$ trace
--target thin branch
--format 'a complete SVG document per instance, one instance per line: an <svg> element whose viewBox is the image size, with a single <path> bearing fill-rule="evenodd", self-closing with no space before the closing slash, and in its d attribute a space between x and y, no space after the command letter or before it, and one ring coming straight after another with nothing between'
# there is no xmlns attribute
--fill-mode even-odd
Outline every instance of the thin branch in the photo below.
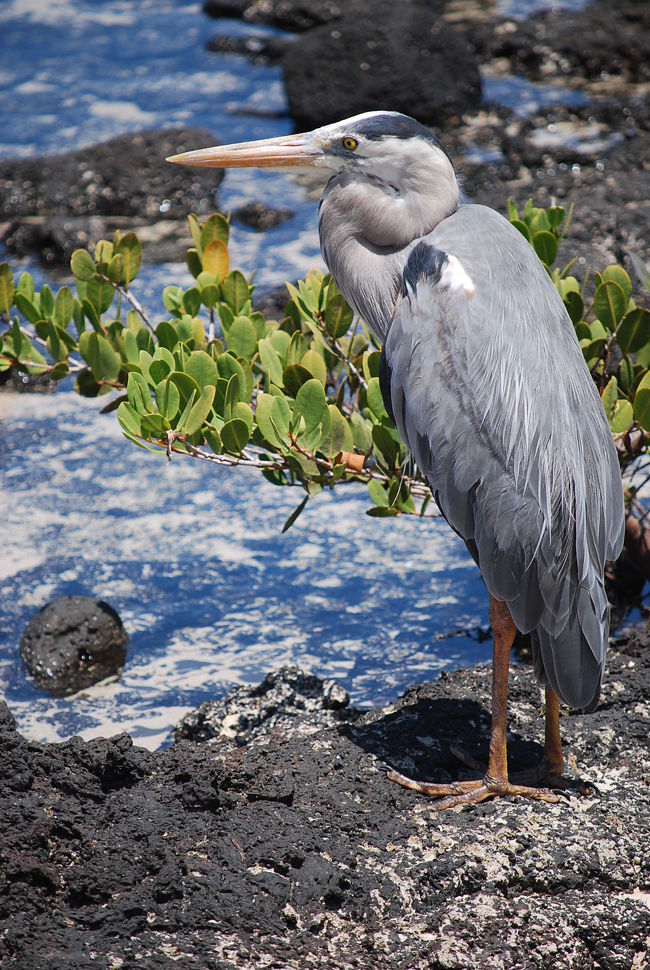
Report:
<svg viewBox="0 0 650 970"><path fill-rule="evenodd" d="M140 317L147 328L153 333L156 333L144 308L135 295L103 274L98 273L97 277L109 283L119 295L122 298L128 302L134 310Z"/></svg>

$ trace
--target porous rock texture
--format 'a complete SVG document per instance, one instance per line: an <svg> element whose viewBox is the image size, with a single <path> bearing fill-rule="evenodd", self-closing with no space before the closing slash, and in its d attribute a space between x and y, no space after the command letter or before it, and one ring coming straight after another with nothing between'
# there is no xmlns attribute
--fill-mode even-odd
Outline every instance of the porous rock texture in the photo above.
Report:
<svg viewBox="0 0 650 970"><path fill-rule="evenodd" d="M299 36L284 54L283 66L290 112L299 129L330 123L363 111L388 108L412 115L425 124L440 125L450 116L476 106L480 100L481 87L477 58L468 41L444 22L435 12L415 4L376 0L363 17L354 9L333 24L315 28Z"/></svg>
<svg viewBox="0 0 650 970"><path fill-rule="evenodd" d="M119 672L125 661L128 636L116 611L107 603L87 596L71 595L57 598L44 607L31 619L20 641L21 656L38 686L56 695L72 694Z"/></svg>
<svg viewBox="0 0 650 970"><path fill-rule="evenodd" d="M204 216L217 208L215 190L223 178L221 170L195 171L188 178L187 169L166 163L166 156L215 142L214 136L202 129L169 128L162 131L142 131L116 137L98 145L53 156L0 161L0 220L0 236L10 250L18 255L37 250L46 263L67 263L74 249L102 237L111 237L114 229L137 231L143 243L146 260L164 260L179 250L178 236L187 237L186 217L191 211Z"/></svg>
<svg viewBox="0 0 650 970"><path fill-rule="evenodd" d="M31 744L19 735L5 706L0 720L0 818L0 960L2 967L107 968L326 968L418 970L422 968L595 968L643 970L650 955L650 633L621 641L611 657L601 705L594 714L563 717L562 730L573 764L599 791L589 798L573 796L551 805L508 799L438 814L433 802L386 781L384 762L419 776L442 780L459 775L448 745L456 741L479 757L487 753L490 670L485 667L454 673L410 690L394 706L363 712L350 710L342 691L291 668L272 674L260 688L241 689L186 721L180 733L210 740L184 740L156 753L134 747L127 735L85 743L77 738L58 745ZM540 758L541 694L528 669L518 667L511 676L510 757L515 770Z"/></svg>

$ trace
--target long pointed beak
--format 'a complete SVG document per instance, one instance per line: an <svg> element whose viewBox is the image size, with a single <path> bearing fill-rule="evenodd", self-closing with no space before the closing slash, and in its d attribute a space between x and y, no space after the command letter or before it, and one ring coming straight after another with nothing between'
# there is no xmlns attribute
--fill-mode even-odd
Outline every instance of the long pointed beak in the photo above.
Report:
<svg viewBox="0 0 650 970"><path fill-rule="evenodd" d="M307 137L304 133L268 139L202 149L171 156L165 159L169 162L194 166L224 168L236 168L251 167L260 168L309 167L317 165L321 153L307 146Z"/></svg>

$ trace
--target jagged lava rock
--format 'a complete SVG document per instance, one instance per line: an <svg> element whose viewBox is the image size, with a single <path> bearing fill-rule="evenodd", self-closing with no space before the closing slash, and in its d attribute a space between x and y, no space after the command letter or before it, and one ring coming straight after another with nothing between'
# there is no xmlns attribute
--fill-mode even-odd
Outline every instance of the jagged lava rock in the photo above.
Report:
<svg viewBox="0 0 650 970"><path fill-rule="evenodd" d="M30 621L21 639L20 652L37 685L56 695L71 694L118 673L123 666L126 655L125 645L128 638L118 614L106 602L83 596L63 596L46 605Z"/></svg>
<svg viewBox="0 0 650 970"><path fill-rule="evenodd" d="M641 968L646 960L650 935L650 820L647 808L650 785L650 634L645 631L612 652L601 706L594 714L562 717L562 733L581 774L597 786L599 794L548 805L520 800L502 800L439 815L431 801L387 782L382 767L385 761L417 775L440 780L459 776L448 746L455 741L481 757L488 752L490 667L460 671L410 690L395 705L362 713L345 706L345 693L293 669L275 673L256 689L239 688L198 725L209 743L181 742L156 753L134 747L128 737L47 745L28 742L17 733L8 709L0 704L0 962L3 966L75 968L130 966L251 970L251 966L372 970L559 968ZM509 750L514 770L535 762L541 754L543 700L528 668L512 670ZM325 727L314 722L328 712L333 721Z"/></svg>

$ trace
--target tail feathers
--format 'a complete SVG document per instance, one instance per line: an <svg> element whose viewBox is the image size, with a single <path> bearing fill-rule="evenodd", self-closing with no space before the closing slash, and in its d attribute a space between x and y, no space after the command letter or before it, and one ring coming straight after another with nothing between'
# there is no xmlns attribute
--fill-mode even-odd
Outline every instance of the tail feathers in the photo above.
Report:
<svg viewBox="0 0 650 970"><path fill-rule="evenodd" d="M597 582L591 589L579 587L575 603L575 609L562 632L552 634L541 624L532 632L533 658L536 677L543 682L548 682L562 700L572 708L590 712L597 707L604 668L609 626L609 609L603 585Z"/></svg>

